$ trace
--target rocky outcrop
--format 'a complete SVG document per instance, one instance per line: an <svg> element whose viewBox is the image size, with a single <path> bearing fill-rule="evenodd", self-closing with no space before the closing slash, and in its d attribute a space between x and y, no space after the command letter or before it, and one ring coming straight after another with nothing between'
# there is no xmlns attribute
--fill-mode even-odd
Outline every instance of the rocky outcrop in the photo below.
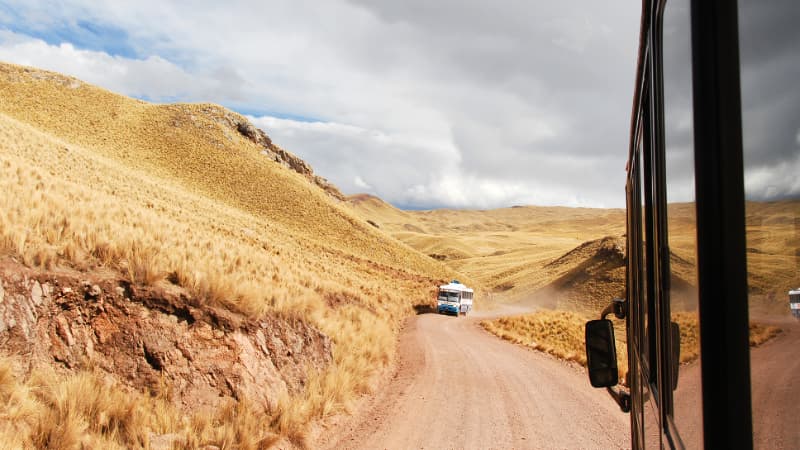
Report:
<svg viewBox="0 0 800 450"><path fill-rule="evenodd" d="M302 175L310 181L318 186L331 196L341 201L345 201L345 196L332 184L326 179L315 174L311 166L303 160L272 142L271 138L262 130L256 127L243 116L216 105L202 105L202 112L220 124L229 129L234 130L261 148L261 154L282 165Z"/></svg>
<svg viewBox="0 0 800 450"><path fill-rule="evenodd" d="M138 287L116 278L89 278L77 273L45 273L23 268L15 264L3 263L0 267L0 348L11 354L24 354L30 369L42 364L54 365L61 370L70 371L89 367L100 368L131 388L154 391L162 390L166 384L174 402L183 408L216 407L227 399L245 399L267 411L275 407L279 397L286 392L296 392L304 386L309 375L326 367L331 363L332 347L330 339L312 326L298 319L275 317L253 320L223 309L196 306L182 289L168 284L157 287Z"/></svg>

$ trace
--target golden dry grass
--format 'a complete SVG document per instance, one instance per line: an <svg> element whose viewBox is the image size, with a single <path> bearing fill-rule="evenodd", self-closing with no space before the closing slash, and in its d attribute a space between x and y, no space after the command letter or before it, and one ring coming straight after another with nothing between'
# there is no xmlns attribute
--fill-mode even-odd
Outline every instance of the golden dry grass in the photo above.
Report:
<svg viewBox="0 0 800 450"><path fill-rule="evenodd" d="M586 365L585 351L578 351L584 346L583 327L587 319L573 312L543 310L533 314L501 318L492 320L485 320L480 323L487 330L506 340L557 356L563 359Z"/></svg>
<svg viewBox="0 0 800 450"><path fill-rule="evenodd" d="M490 332L505 340L556 356L567 361L573 361L586 366L585 341L585 324L592 317L569 311L542 310L531 314L482 321L480 325ZM678 312L672 314L672 320L678 324L680 329L680 364L690 363L699 357L700 349L700 339L697 313ZM615 334L619 376L621 382L625 379L628 369L627 341L624 321L613 319L615 323ZM758 346L778 335L781 331L778 327L751 322L750 327L750 346Z"/></svg>
<svg viewBox="0 0 800 450"><path fill-rule="evenodd" d="M372 261L395 266L398 258L408 259L406 268L434 272L439 269L427 259L392 242L348 209L339 205L300 175L274 162L261 154L261 148L229 127L228 123L246 119L217 105L199 104L157 105L127 98L58 74L0 63L0 112L64 141L66 147L74 146L90 150L94 158L103 158L125 171L135 170L157 180L167 180L184 192L212 200L217 207L234 208L262 219L281 231L290 231L295 239L360 256L368 255ZM94 181L107 175L100 171L81 181Z"/></svg>
<svg viewBox="0 0 800 450"><path fill-rule="evenodd" d="M700 333L698 316L696 312L674 312L672 315L672 321L678 324L680 328L680 363L688 363L698 359L700 352ZM749 323L749 340L751 346L758 346L777 336L782 331L779 327L768 325L753 321Z"/></svg>
<svg viewBox="0 0 800 450"><path fill-rule="evenodd" d="M235 412L247 405L234 405L230 411L209 412L208 419L191 418L198 433L194 443L231 442L245 430L256 437L279 434L301 443L309 421L346 409L352 396L369 389L371 378L391 361L401 319L411 313L413 304L430 302L436 284L457 274L375 229L300 175L264 157L256 146L225 126L224 116L235 114L213 105L154 105L128 99L57 74L0 63L0 256L14 257L27 265L49 269L65 265L82 271L111 270L139 284L168 279L189 290L198 305L220 305L254 317L276 314L308 321L334 340L333 363L299 394L282 399L276 411L254 423ZM104 439L101 446L135 445L152 422L131 416L131 433L77 418L70 414L54 417L66 442ZM54 383L35 385L36 399L52 398L74 378L54 375ZM21 416L0 421L0 433L12 440L8 427ZM117 403L136 402L139 394L128 392ZM19 438L29 445L40 436L39 432ZM331 295L344 300L343 305L329 306ZM16 380L22 390L36 379ZM190 418L174 416L181 424Z"/></svg>
<svg viewBox="0 0 800 450"><path fill-rule="evenodd" d="M279 437L263 424L270 422L270 417L249 408L246 403L231 403L216 411L202 411L187 415L178 410L162 395L151 396L129 391L101 373L85 372L64 376L46 368L37 369L27 376L13 373L19 370L19 361L6 358L0 360L0 438L5 448L39 448L62 449L97 448L111 449L148 448L157 440L166 438L176 448L197 448L203 445L215 445L222 448L260 449L269 447Z"/></svg>
<svg viewBox="0 0 800 450"><path fill-rule="evenodd" d="M677 312L672 314L672 321L678 324L680 331L680 363L687 363L695 360L699 357L700 349L700 345L699 322L697 313L683 312Z"/></svg>
<svg viewBox="0 0 800 450"><path fill-rule="evenodd" d="M586 366L585 342L585 324L588 318L584 315L568 311L541 310L531 314L482 321L481 325L488 331L505 340L551 354L561 359L573 361ZM620 378L623 379L628 369L626 343L624 328L624 322L615 320L615 332L617 355Z"/></svg>

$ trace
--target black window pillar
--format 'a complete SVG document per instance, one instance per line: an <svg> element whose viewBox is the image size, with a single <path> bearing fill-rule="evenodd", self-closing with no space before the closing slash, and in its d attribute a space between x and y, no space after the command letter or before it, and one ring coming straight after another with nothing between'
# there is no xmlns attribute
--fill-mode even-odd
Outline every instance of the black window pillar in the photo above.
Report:
<svg viewBox="0 0 800 450"><path fill-rule="evenodd" d="M698 277L701 342L704 439L705 448L752 448L752 431L746 258L745 253L745 222L737 6L734 0L692 0L693 85L694 102Z"/></svg>

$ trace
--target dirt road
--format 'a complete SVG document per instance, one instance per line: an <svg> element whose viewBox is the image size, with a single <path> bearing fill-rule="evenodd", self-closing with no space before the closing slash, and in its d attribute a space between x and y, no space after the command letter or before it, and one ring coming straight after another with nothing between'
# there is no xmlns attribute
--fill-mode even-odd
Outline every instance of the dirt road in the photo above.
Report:
<svg viewBox="0 0 800 450"><path fill-rule="evenodd" d="M753 423L753 437L754 449L800 449L800 430L797 419L800 415L800 359L795 355L800 347L800 322L788 317L753 317L758 322L780 327L783 331L777 337L759 347L751 348L751 380ZM678 388L674 395L676 412L676 423L687 449L702 448L702 410L698 407L702 402L699 363L695 362L686 366L682 366Z"/></svg>
<svg viewBox="0 0 800 450"><path fill-rule="evenodd" d="M604 391L591 388L584 369L505 342L483 331L478 324L480 318L476 313L469 318L424 314L411 318L400 339L398 369L394 378L353 416L327 432L326 441L318 443L318 447L359 449L464 448L620 448L629 446L629 417L621 412Z"/></svg>
<svg viewBox="0 0 800 450"><path fill-rule="evenodd" d="M800 448L800 392L800 359L797 354L800 347L800 323L793 319L785 319L781 322L772 322L784 330L777 338L751 351L751 370L754 440L755 448L775 448L796 449Z"/></svg>

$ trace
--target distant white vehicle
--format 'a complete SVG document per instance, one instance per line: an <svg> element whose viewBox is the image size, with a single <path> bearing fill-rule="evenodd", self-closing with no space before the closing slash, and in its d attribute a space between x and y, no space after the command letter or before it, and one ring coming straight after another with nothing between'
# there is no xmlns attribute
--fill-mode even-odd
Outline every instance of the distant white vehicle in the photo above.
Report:
<svg viewBox="0 0 800 450"><path fill-rule="evenodd" d="M457 316L463 313L464 315L468 314L472 307L474 293L473 289L469 288L462 284L457 280L452 280L449 284L440 286L438 291L437 308L439 314L446 313L454 314Z"/></svg>
<svg viewBox="0 0 800 450"><path fill-rule="evenodd" d="M790 309L793 316L800 319L800 288L789 291L789 299Z"/></svg>

